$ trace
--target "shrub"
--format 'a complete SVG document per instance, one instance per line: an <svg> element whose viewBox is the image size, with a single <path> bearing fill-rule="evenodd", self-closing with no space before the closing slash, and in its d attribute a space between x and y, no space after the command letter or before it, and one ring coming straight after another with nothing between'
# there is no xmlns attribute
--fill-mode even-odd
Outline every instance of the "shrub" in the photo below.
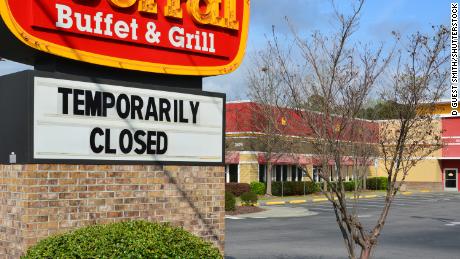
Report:
<svg viewBox="0 0 460 259"><path fill-rule="evenodd" d="M387 177L371 177L373 178L368 178L366 182L367 188L369 190L385 190L387 189L388 181Z"/></svg>
<svg viewBox="0 0 460 259"><path fill-rule="evenodd" d="M356 186L357 188L358 182L359 181L348 181L344 182L344 185L345 191L350 192L355 191Z"/></svg>
<svg viewBox="0 0 460 259"><path fill-rule="evenodd" d="M168 224L161 224L144 221L131 221L127 222L115 223L105 225L96 225L83 228L63 234L52 236L41 241L29 249L23 258L27 259L38 258L222 258L217 248L213 247L211 243L206 242L181 228L173 227Z"/></svg>
<svg viewBox="0 0 460 259"><path fill-rule="evenodd" d="M250 185L250 190L258 195L264 195L266 192L266 188L265 183L257 182L252 182Z"/></svg>
<svg viewBox="0 0 460 259"><path fill-rule="evenodd" d="M347 181L349 182L344 182L344 185L345 191L349 191L347 192L353 191L355 190L356 182L354 181Z"/></svg>
<svg viewBox="0 0 460 259"><path fill-rule="evenodd" d="M359 181L344 181L343 183L345 191L350 192L355 191L355 187L357 186L358 182ZM331 185L334 186L338 183L336 182L332 182ZM321 184L321 186L320 189L322 186Z"/></svg>
<svg viewBox="0 0 460 259"><path fill-rule="evenodd" d="M240 197L243 205L246 206L253 206L257 203L258 199L257 194L253 192L245 192L247 193L243 193Z"/></svg>
<svg viewBox="0 0 460 259"><path fill-rule="evenodd" d="M226 191L225 194L225 211L234 211L235 209L236 200L234 195L230 192Z"/></svg>
<svg viewBox="0 0 460 259"><path fill-rule="evenodd" d="M226 183L225 188L225 190L230 192L234 194L234 195L238 197L242 194L250 191L250 185L246 183Z"/></svg>
<svg viewBox="0 0 460 259"><path fill-rule="evenodd" d="M272 182L272 194L276 196L281 196L282 194L282 189L284 190L284 194L285 196L296 195L303 195L304 193L304 182L284 182L284 184L281 183L283 182ZM315 193L320 191L320 188L321 184L319 184L311 182L305 182L305 194L310 194Z"/></svg>

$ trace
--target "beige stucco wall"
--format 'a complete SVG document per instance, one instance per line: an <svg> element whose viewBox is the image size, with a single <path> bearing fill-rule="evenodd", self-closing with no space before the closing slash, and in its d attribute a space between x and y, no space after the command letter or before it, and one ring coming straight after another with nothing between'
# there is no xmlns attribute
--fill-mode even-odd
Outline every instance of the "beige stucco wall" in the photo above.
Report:
<svg viewBox="0 0 460 259"><path fill-rule="evenodd" d="M441 168L438 159L443 156L442 155L441 149L437 149L428 156L417 163L409 172L405 182L442 182ZM432 145L428 147L431 149L440 141L433 137L441 135L442 127L440 119L435 119L430 126L424 127L421 125L416 130L421 134L425 134L425 131L433 130L433 134L425 138L422 143L426 145ZM393 136L396 138L398 135L397 131L399 128L398 121L380 121L381 128L382 132L385 131L387 136ZM371 176L387 176L387 174L384 165L383 159L379 159L377 174L372 166L371 171ZM422 149L413 156L425 156L425 152L430 149ZM400 175L399 179L401 179Z"/></svg>
<svg viewBox="0 0 460 259"><path fill-rule="evenodd" d="M257 154L253 153L250 153L246 154L242 152L241 154L240 152L240 162L239 166L240 174L240 183L250 183L256 181L258 181L258 159Z"/></svg>
<svg viewBox="0 0 460 259"><path fill-rule="evenodd" d="M408 176L406 178L407 182L442 182L441 168L440 164L437 159L431 158L419 161L409 172ZM374 174L375 171L372 167L371 172L371 176L376 176L383 177L388 176L384 167L383 160L379 160L379 163L377 175Z"/></svg>
<svg viewBox="0 0 460 259"><path fill-rule="evenodd" d="M421 160L416 166L411 169L406 179L406 181L411 182L440 182L442 181L442 177L440 163L436 160Z"/></svg>

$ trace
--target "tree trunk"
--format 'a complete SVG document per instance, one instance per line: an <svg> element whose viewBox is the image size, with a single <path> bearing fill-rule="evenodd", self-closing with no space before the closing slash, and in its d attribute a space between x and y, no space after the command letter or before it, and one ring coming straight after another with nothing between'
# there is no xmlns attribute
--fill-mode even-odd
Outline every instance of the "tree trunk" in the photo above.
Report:
<svg viewBox="0 0 460 259"><path fill-rule="evenodd" d="M363 179L363 188L362 188L364 191L367 190L367 173L366 171Z"/></svg>
<svg viewBox="0 0 460 259"><path fill-rule="evenodd" d="M370 247L364 247L366 248L362 248L360 256L360 259L369 259L371 256L372 248Z"/></svg>
<svg viewBox="0 0 460 259"><path fill-rule="evenodd" d="M268 196L272 196L272 167L271 163L267 162L267 168L266 177L267 177L266 181L267 185L266 190L266 195Z"/></svg>

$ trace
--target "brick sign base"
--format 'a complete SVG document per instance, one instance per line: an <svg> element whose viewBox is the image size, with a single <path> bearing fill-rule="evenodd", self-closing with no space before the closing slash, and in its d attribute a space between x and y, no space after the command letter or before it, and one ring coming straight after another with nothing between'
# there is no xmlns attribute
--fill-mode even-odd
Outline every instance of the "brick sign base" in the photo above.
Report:
<svg viewBox="0 0 460 259"><path fill-rule="evenodd" d="M184 166L110 165L75 165L34 164L30 165L0 165L0 258L18 258L26 252L28 248L40 240L50 235L89 225L100 224L137 219L143 219L155 222L169 222L176 226L180 226L196 235L214 243L222 252L224 248L224 184L225 180L223 167Z"/></svg>

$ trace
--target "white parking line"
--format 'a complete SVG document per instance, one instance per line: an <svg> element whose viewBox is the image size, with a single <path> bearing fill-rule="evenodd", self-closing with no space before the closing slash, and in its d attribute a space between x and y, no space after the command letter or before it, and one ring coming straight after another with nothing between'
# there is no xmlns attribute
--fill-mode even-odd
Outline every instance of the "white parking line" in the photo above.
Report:
<svg viewBox="0 0 460 259"><path fill-rule="evenodd" d="M360 204L356 207L360 208L365 207L376 207L381 208L383 207L383 203L382 205L370 204Z"/></svg>
<svg viewBox="0 0 460 259"><path fill-rule="evenodd" d="M320 206L310 206L306 207L309 209L313 209L317 208L322 209L328 209L332 210L333 209L332 205L330 206L324 206L318 205ZM347 206L349 209L353 208L353 205L347 204ZM358 208L362 208L360 207L358 206Z"/></svg>
<svg viewBox="0 0 460 259"><path fill-rule="evenodd" d="M412 198L408 198L400 199L402 198L398 198L394 200L397 201L404 201L404 202L406 201L418 203L435 202L439 200L440 199L422 199Z"/></svg>
<svg viewBox="0 0 460 259"><path fill-rule="evenodd" d="M226 219L230 219L237 220L243 219L243 218L232 216L225 216Z"/></svg>
<svg viewBox="0 0 460 259"><path fill-rule="evenodd" d="M393 204L398 205L404 204L405 205L424 205L428 203L426 202L424 202L420 201L422 202L407 200L395 200L393 203ZM433 202L435 201L430 201Z"/></svg>
<svg viewBox="0 0 460 259"><path fill-rule="evenodd" d="M328 207L321 206L317 207L316 206L312 207L308 207L309 210L316 210L314 209L325 210L331 211L333 210L332 206ZM368 208L362 207L358 207L356 208L366 210L370 208ZM353 206L348 205L347 208L349 209L353 209Z"/></svg>
<svg viewBox="0 0 460 259"><path fill-rule="evenodd" d="M357 206L366 205L382 205L383 207L384 203L385 202L373 201L366 201L364 202L365 201L356 203ZM354 203L351 204L354 205Z"/></svg>
<svg viewBox="0 0 460 259"><path fill-rule="evenodd" d="M393 205L398 206L407 206L418 205L419 203L416 204L409 202L410 203L406 202L403 203L399 202L393 202L392 205L393 207ZM359 204L358 206L362 205L367 206L365 205L374 206L378 205L379 207L383 207L385 203L381 202L383 203L374 202L372 203L368 202L368 203Z"/></svg>
<svg viewBox="0 0 460 259"><path fill-rule="evenodd" d="M405 199L421 201L426 200L424 201L437 200L444 198L445 197L434 197L418 196L398 196L400 197L396 197L396 199Z"/></svg>
<svg viewBox="0 0 460 259"><path fill-rule="evenodd" d="M328 209L324 208L312 208L308 210L315 211L322 211L333 212L333 209L331 208Z"/></svg>
<svg viewBox="0 0 460 259"><path fill-rule="evenodd" d="M332 210L332 205L312 205L310 206L307 207L309 208L317 207L322 208L331 208Z"/></svg>

